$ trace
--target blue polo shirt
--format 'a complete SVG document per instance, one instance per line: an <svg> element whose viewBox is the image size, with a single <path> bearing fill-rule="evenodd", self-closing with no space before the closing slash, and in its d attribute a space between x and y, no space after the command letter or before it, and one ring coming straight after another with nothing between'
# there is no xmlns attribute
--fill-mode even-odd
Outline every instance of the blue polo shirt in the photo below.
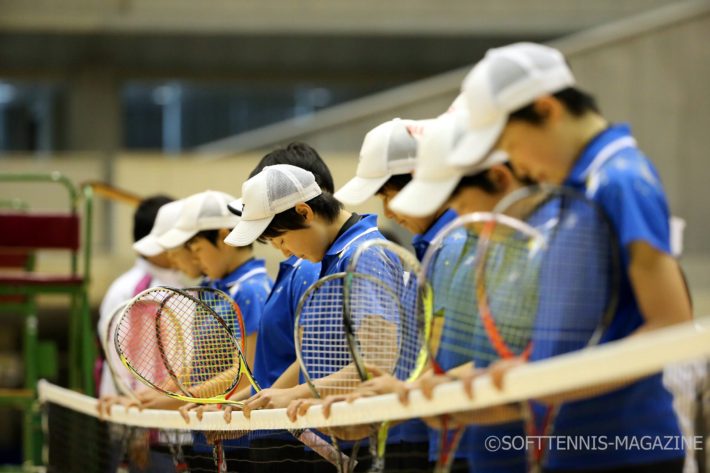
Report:
<svg viewBox="0 0 710 473"><path fill-rule="evenodd" d="M295 316L300 298L303 294L318 278L320 271L321 265L292 256L286 260L281 262L278 274L272 290L266 301L259 326L259 336L257 341L253 373L256 380L262 388L269 388L292 363L296 361L294 338L294 330Z"/></svg>
<svg viewBox="0 0 710 473"><path fill-rule="evenodd" d="M448 209L443 213L441 214L425 232L414 236L412 240L412 246L413 246L418 260L422 261L426 252L438 233L452 221L456 219L458 215L452 209Z"/></svg>
<svg viewBox="0 0 710 473"><path fill-rule="evenodd" d="M377 227L377 216L373 214L363 214L358 221L339 236L331 245L326 252L321 262L321 267L320 278L336 273L346 271L349 263L353 256L358 246L366 241L374 239L382 240L386 238L379 231Z"/></svg>
<svg viewBox="0 0 710 473"><path fill-rule="evenodd" d="M629 245L634 242L643 241L670 255L669 212L665 195L659 176L652 164L638 148L627 125L614 125L599 134L586 146L563 184L585 193L606 212L618 237L623 268L627 270L630 260ZM659 439L681 435L672 405L672 397L662 384L661 374L657 374L601 396L562 405L554 422L554 436L583 436L604 435L608 438L631 438L637 441L619 449L612 448L592 450L552 449L546 454L546 466L549 470L584 468L607 468L669 460L685 456L682 450L666 450L646 444L639 447L643 436ZM610 326L602 338L602 342L620 339L629 335L641 325L644 320L633 292L627 271L622 271L618 306Z"/></svg>
<svg viewBox="0 0 710 473"><path fill-rule="evenodd" d="M246 336L253 334L258 330L265 303L271 290L273 283L267 273L264 260L254 258L247 261L222 278L208 281L206 285L224 291L231 296L239 307L242 313L245 328Z"/></svg>

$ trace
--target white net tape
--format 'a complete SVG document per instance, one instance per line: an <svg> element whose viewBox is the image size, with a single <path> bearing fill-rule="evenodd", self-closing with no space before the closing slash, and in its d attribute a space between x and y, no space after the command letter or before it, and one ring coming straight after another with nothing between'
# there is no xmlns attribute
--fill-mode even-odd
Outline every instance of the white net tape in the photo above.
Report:
<svg viewBox="0 0 710 473"><path fill-rule="evenodd" d="M412 392L408 406L403 406L393 394L357 400L352 404L334 404L330 418L325 418L319 406L312 407L306 415L293 422L287 419L285 409L255 411L248 420L240 413L233 413L231 423L227 424L219 412L206 413L200 422L194 412L188 425L176 411L126 409L120 405L112 408L110 422L139 427L159 427L163 429L186 429L204 431L229 430L266 430L322 427L361 424L391 420L427 417L450 412L470 410L549 395L611 382L640 377L662 371L664 367L683 361L710 357L710 317L704 317L693 322L662 329L516 368L508 373L502 390L498 390L487 375L477 379L474 386L475 398L469 400L458 381L436 387L432 401L425 399L420 392ZM97 400L42 381L38 384L41 403L53 403L94 417L98 417Z"/></svg>

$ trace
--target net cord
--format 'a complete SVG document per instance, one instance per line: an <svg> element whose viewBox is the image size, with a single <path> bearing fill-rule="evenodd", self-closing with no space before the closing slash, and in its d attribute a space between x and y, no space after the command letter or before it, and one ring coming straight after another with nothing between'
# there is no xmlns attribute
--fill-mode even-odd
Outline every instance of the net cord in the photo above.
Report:
<svg viewBox="0 0 710 473"><path fill-rule="evenodd" d="M393 420L434 416L450 412L469 410L562 393L566 391L653 374L674 363L710 356L710 315L693 321L642 334L518 367L508 372L503 390L497 390L488 376L479 377L474 384L475 397L471 400L466 396L458 380L435 388L433 400L426 400L418 390L411 393L409 406L404 406L391 394L356 400L352 405L344 402L333 404L328 420L324 417L320 406L314 406L294 423L288 420L285 409L260 410L252 412L250 420L238 412L233 413L231 423L227 424L219 412L205 412L202 422L197 420L196 413L191 412L188 425L176 411L127 409L122 406L112 406L110 421L115 423L143 427L158 427L166 429L221 430L295 429L350 425L380 422L384 419ZM54 403L94 417L98 416L96 399L65 389L42 379L38 384L40 401Z"/></svg>

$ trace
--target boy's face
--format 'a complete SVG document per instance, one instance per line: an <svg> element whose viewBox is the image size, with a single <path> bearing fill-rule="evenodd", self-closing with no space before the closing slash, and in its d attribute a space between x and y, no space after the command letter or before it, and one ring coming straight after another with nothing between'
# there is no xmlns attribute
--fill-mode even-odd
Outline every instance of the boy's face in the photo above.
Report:
<svg viewBox="0 0 710 473"><path fill-rule="evenodd" d="M436 215L425 217L413 217L395 212L390 209L389 204L394 197L398 194L398 191L388 188L377 194L378 198L382 201L383 211L386 218L394 221L402 227L414 234L422 234L430 227L436 217Z"/></svg>
<svg viewBox="0 0 710 473"><path fill-rule="evenodd" d="M501 150L507 152L511 163L520 177L526 177L538 182L544 182L556 184L562 184L570 170L577 153L572 137L575 125L560 102L550 96L536 100L535 104L536 110L545 118L541 124L535 124L518 120L509 120L500 137L496 147Z"/></svg>
<svg viewBox="0 0 710 473"><path fill-rule="evenodd" d="M478 187L464 187L449 200L449 207L459 215L463 215L476 212L490 212L503 196L499 194L491 194Z"/></svg>
<svg viewBox="0 0 710 473"><path fill-rule="evenodd" d="M449 203L450 208L460 215L476 212L491 212L500 201L508 194L522 187L527 184L521 182L505 164L497 164L488 170L488 178L497 190L493 192L488 192L480 187L463 187L456 194L450 198Z"/></svg>
<svg viewBox="0 0 710 473"><path fill-rule="evenodd" d="M179 247L167 250L167 254L173 266L184 274L191 278L196 278L202 276L202 272L199 263L190 250L184 245L179 246Z"/></svg>
<svg viewBox="0 0 710 473"><path fill-rule="evenodd" d="M176 268L172 262L169 258L166 252L162 252L157 255L151 256L144 256L144 258L152 264L158 267L167 269L171 269Z"/></svg>
<svg viewBox="0 0 710 473"><path fill-rule="evenodd" d="M224 237L220 235L217 240L216 246L206 239L202 237L197 237L188 242L187 246L198 264L203 274L212 279L221 279L229 273L228 260L225 256L226 252L235 250L222 241Z"/></svg>
<svg viewBox="0 0 710 473"><path fill-rule="evenodd" d="M286 258L294 255L299 258L305 259L314 262L320 262L324 257L329 245L325 233L321 227L317 222L312 222L308 228L288 231L277 237L270 240L271 245L282 252Z"/></svg>

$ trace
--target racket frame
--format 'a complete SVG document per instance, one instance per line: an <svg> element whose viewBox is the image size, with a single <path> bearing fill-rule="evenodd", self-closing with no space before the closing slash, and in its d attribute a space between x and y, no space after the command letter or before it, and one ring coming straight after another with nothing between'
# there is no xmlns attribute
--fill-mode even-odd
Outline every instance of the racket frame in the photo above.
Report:
<svg viewBox="0 0 710 473"><path fill-rule="evenodd" d="M531 215L542 206L554 199L562 199L561 204L573 200L584 201L599 217L599 221L605 226L609 236L610 264L610 294L600 320L583 349L598 345L612 321L618 307L621 276L620 251L617 234L606 212L594 201L586 195L572 188L545 183L539 183L518 189L505 196L494 208L493 212L503 215L517 204L526 199L532 199L539 195L538 201L530 209L527 215L514 217L523 220ZM528 401L521 404L526 424L526 430L534 429L533 434L538 435L549 436L553 434L554 422L561 404L550 405L546 410L542 429L536 429L535 424L535 419ZM535 449L532 453L531 468L535 471L539 471L544 460L544 451Z"/></svg>
<svg viewBox="0 0 710 473"><path fill-rule="evenodd" d="M257 384L248 365L241 349L241 344L227 323L209 306L193 296L179 289L161 286L145 290L134 297L126 306L121 316L121 320L126 317L129 310L133 305L151 293L162 291L169 293L162 301L149 300L160 304L156 318L156 325L162 314L162 310L168 299L177 296L186 298L198 307L205 309L205 313L213 318L230 336L237 351L238 371L228 390L222 395L211 397L193 397L179 382L163 351L160 330L157 330L158 348L164 365L177 388L181 390L183 394L177 393L161 388L138 372L132 365L130 361L121 348L121 340L118 329L115 333L114 343L122 363L143 383L168 397L185 402L204 404L230 404L240 406L244 403L240 401L234 401L227 398L239 383L242 376L246 376L252 385Z"/></svg>
<svg viewBox="0 0 710 473"><path fill-rule="evenodd" d="M434 306L434 291L429 277L429 273L446 239L454 232L460 229L467 231L466 227L473 225L481 225L485 226L491 222L498 222L515 228L519 226L527 230L531 230L537 235L541 235L538 231L518 219L494 212L475 212L459 216L447 224L436 234L422 260L418 282L420 286L420 296L422 300L420 315L420 329L423 333L424 345L434 373L442 375L446 373L437 360L436 353L441 348L438 344L435 351L432 346L433 342ZM463 426L455 428L450 438L448 425L450 420L449 415L442 415L441 419L443 428L440 436L439 454L435 468L436 473L449 472L455 453L465 430ZM443 336L444 325L446 320L446 313L443 321L440 336ZM458 260L451 271L455 271L461 265Z"/></svg>

